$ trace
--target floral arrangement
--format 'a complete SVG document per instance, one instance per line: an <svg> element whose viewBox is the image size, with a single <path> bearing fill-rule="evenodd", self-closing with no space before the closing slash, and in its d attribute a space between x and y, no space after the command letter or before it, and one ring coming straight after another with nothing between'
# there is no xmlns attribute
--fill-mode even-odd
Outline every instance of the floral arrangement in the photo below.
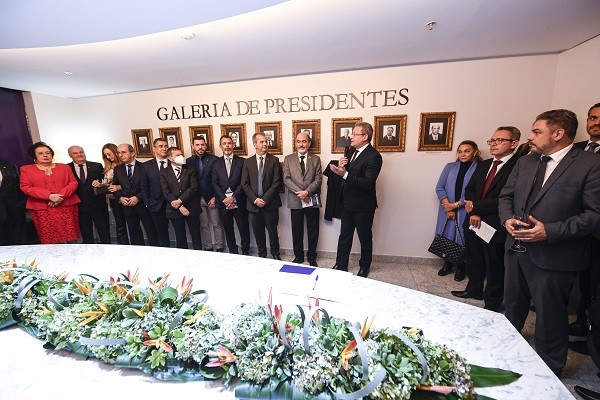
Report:
<svg viewBox="0 0 600 400"><path fill-rule="evenodd" d="M453 350L427 340L419 329L371 329L372 317L357 325L331 316L316 303L283 312L282 306L273 306L270 294L264 305L244 303L225 314L216 312L207 305L208 296L205 290L192 291L192 279L184 278L175 288L168 284L169 274L142 284L137 272L122 274L103 282L90 275L80 275L68 281L66 275L52 276L39 270L35 262L18 266L13 260L0 265L0 329L17 324L44 342L45 347L72 351L84 357L94 357L111 364L139 369L159 379L187 381L220 379L225 385L236 385L236 398L339 399L346 400L359 398L382 399L435 398L469 399L485 398L476 394L473 388L511 383L520 376L512 372L470 365Z"/></svg>

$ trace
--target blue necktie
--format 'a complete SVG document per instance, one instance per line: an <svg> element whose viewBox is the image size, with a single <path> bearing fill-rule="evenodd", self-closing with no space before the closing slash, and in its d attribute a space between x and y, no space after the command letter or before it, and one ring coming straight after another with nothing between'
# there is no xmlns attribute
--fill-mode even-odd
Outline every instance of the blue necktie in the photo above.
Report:
<svg viewBox="0 0 600 400"><path fill-rule="evenodd" d="M131 184L132 176L132 169L133 165L132 164L128 164L127 167L128 167L127 174L128 179Z"/></svg>
<svg viewBox="0 0 600 400"><path fill-rule="evenodd" d="M198 156L197 169L198 177L201 178L202 176L203 170L203 166L202 159L199 157Z"/></svg>
<svg viewBox="0 0 600 400"><path fill-rule="evenodd" d="M259 159L258 181L258 197L262 197L264 193L263 190L263 180L264 168L263 159L262 155Z"/></svg>

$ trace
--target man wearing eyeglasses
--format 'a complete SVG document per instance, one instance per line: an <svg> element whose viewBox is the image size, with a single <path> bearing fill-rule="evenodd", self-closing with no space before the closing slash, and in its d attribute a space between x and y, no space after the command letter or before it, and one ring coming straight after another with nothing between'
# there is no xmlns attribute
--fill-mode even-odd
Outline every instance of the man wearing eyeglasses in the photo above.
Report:
<svg viewBox="0 0 600 400"><path fill-rule="evenodd" d="M484 299L484 309L500 312L502 308L504 288L504 244L506 240L506 232L500 222L498 211L498 196L518 158L515 153L521 135L519 130L512 126L503 126L498 128L487 142L490 147L491 158L479 163L465 189L465 209L469 216L463 223L466 253L466 268L468 283L465 290L451 292L455 297L464 298ZM475 234L469 227L480 228L482 221L496 229L494 234L488 244ZM483 283L487 280L485 291Z"/></svg>
<svg viewBox="0 0 600 400"><path fill-rule="evenodd" d="M361 122L356 124L350 137L351 143L350 151L339 160L338 165L330 164L331 170L336 174L343 177L344 181L341 195L342 209L340 235L338 241L336 261L334 269L347 271L355 228L361 245L361 256L359 262L359 270L357 275L366 278L369 274L372 257L372 227L375 211L377 207L376 190L376 181L382 167L382 156L370 143L373 136L373 128L369 123Z"/></svg>

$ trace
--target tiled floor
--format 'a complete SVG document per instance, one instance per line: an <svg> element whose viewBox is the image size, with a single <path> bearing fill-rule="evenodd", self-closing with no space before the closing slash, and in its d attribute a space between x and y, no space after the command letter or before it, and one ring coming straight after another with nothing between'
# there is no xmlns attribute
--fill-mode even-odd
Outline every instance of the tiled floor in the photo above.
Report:
<svg viewBox="0 0 600 400"><path fill-rule="evenodd" d="M459 299L452 296L450 292L454 290L464 290L467 281L455 282L452 274L441 278L437 273L442 264L436 265L432 263L422 265L409 263L373 262L369 278L393 284L476 306L483 307L483 301L468 299ZM577 399L581 398L574 391L573 386L578 385L600 392L600 379L597 375L598 368L589 357L569 350L567 365L563 371L561 380ZM535 313L530 311L523 333L526 338L531 344L534 330ZM320 267L325 268L332 267L335 263L334 259L324 258L318 260ZM358 262L351 259L349 270L356 275L358 269ZM579 340L583 338L572 338L572 340Z"/></svg>

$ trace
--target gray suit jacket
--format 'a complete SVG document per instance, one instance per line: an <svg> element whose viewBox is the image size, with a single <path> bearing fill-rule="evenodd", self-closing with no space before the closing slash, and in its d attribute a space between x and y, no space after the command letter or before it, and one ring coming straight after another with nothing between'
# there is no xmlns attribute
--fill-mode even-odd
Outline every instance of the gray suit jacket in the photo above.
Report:
<svg viewBox="0 0 600 400"><path fill-rule="evenodd" d="M302 174L298 153L295 153L285 156L283 170L283 180L284 184L287 189L287 207L291 209L302 209L302 202L295 192L302 190L307 190L311 196L317 194L319 201L319 205L314 207L320 207L321 201L320 196L322 180L322 170L320 157L306 152L305 165L305 175Z"/></svg>
<svg viewBox="0 0 600 400"><path fill-rule="evenodd" d="M524 244L530 257L537 266L544 269L560 271L577 271L585 269L589 263L590 234L600 228L600 157L573 146L549 177L532 204L530 214L543 223L547 234L547 240L539 242ZM503 222L515 215L521 214L531 190L540 156L535 154L520 158L511 173L506 184L501 192L499 200L499 219ZM507 248L515 242L509 234L506 243Z"/></svg>

